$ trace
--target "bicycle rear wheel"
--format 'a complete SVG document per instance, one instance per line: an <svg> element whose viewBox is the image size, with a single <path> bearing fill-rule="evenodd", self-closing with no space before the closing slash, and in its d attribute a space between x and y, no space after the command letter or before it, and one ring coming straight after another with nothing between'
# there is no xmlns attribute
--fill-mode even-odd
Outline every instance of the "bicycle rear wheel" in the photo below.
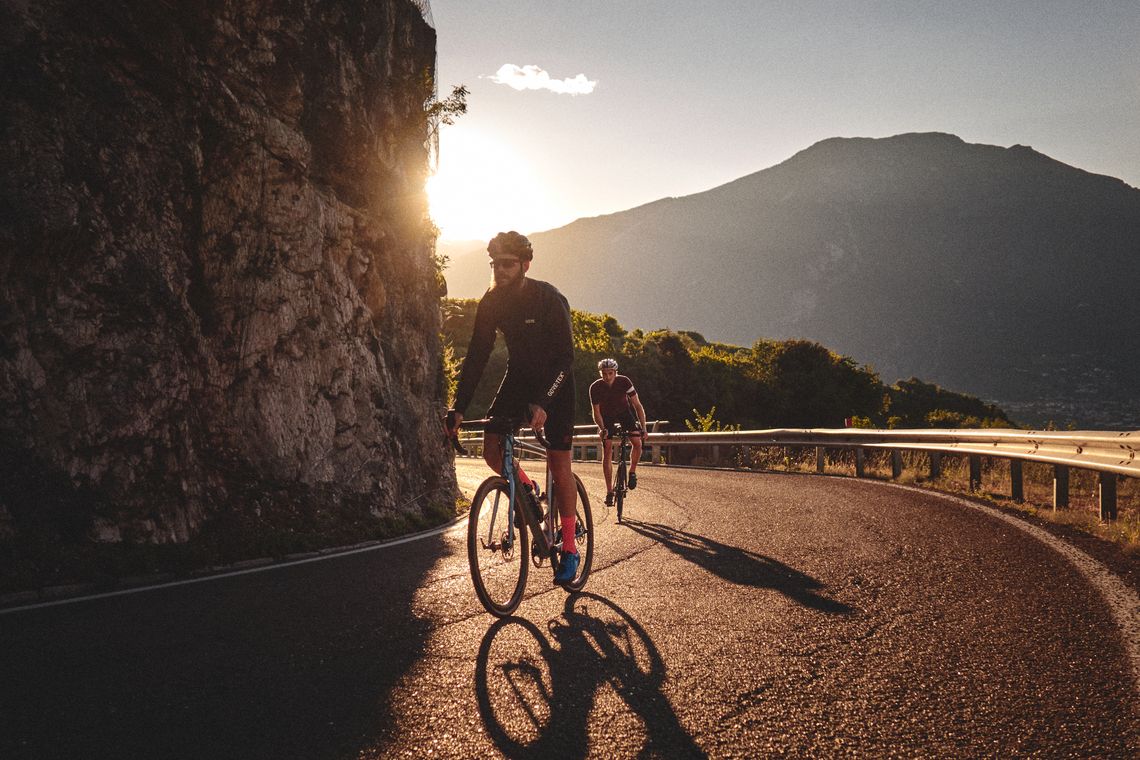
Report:
<svg viewBox="0 0 1140 760"><path fill-rule="evenodd" d="M577 591L583 588L591 571L594 547L594 530L591 510L586 490L578 476L574 475L577 493L576 518L576 527L575 531L577 548L580 558L577 574L574 580L560 585L568 591ZM561 517L560 512L556 518L556 536L561 536Z"/></svg>
<svg viewBox="0 0 1140 760"><path fill-rule="evenodd" d="M529 537L526 529L516 529L509 525L509 485L504 478L495 476L487 479L479 486L473 499L469 516L467 548L472 579L477 596L489 613L500 617L510 615L521 602L529 571ZM522 507L521 503L516 503L516 511Z"/></svg>

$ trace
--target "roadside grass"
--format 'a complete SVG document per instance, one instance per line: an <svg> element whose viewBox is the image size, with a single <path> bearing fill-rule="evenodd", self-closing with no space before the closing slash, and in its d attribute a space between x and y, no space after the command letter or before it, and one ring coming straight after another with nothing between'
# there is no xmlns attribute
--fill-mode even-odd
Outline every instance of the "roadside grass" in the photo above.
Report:
<svg viewBox="0 0 1140 760"><path fill-rule="evenodd" d="M902 472L895 482L971 498L982 499L1008 510L1113 543L1129 556L1140 559L1140 478L1119 478L1117 488L1117 520L1105 523L1099 519L1098 473L1070 467L1069 508L1053 509L1053 466L1045 463L1024 462L1022 468L1024 501L1018 502L1010 498L1011 482L1008 459L983 456L981 488L976 491L970 491L968 457L943 454L941 462L941 477L934 479L929 478L929 458L925 452L903 451L902 456ZM773 447L765 449L742 450L735 453L735 464L741 468L810 472L816 472L816 455L814 447ZM827 450L825 472L855 477L855 452L850 450ZM869 450L864 461L864 475L874 479L891 480L890 452Z"/></svg>

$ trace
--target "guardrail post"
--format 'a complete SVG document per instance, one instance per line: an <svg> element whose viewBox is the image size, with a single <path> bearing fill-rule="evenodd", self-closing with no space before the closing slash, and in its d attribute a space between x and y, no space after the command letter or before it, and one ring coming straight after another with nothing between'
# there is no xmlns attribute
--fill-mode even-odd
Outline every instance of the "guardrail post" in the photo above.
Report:
<svg viewBox="0 0 1140 760"><path fill-rule="evenodd" d="M1069 467L1062 465L1054 465L1053 493L1053 498L1054 512L1058 509L1069 507Z"/></svg>
<svg viewBox="0 0 1140 760"><path fill-rule="evenodd" d="M941 452L936 451L932 451L929 453L930 475L931 480L941 477Z"/></svg>
<svg viewBox="0 0 1140 760"><path fill-rule="evenodd" d="M1009 463L1010 467L1011 493L1012 500L1019 502L1024 502L1023 477L1022 460L1011 459Z"/></svg>
<svg viewBox="0 0 1140 760"><path fill-rule="evenodd" d="M1100 519L1104 521L1117 520L1117 476L1113 473L1101 472L1099 476L1099 497Z"/></svg>
<svg viewBox="0 0 1140 760"><path fill-rule="evenodd" d="M865 474L865 453L863 447L856 447L855 451L856 459L856 478L862 478Z"/></svg>
<svg viewBox="0 0 1140 760"><path fill-rule="evenodd" d="M891 450L891 465L892 479L898 479L902 473L902 459L901 452L897 450Z"/></svg>
<svg viewBox="0 0 1140 760"><path fill-rule="evenodd" d="M643 461L647 461L652 464L653 463L667 464L667 448L663 446L654 447L646 445L643 451ZM656 434L663 431L663 421L659 420L655 420L649 425L651 434Z"/></svg>
<svg viewBox="0 0 1140 760"><path fill-rule="evenodd" d="M969 465L969 491L977 491L981 489L981 457L976 455L971 455L968 457Z"/></svg>
<svg viewBox="0 0 1140 760"><path fill-rule="evenodd" d="M719 467L720 461L720 446L715 444L711 447L712 449L711 463L713 467Z"/></svg>
<svg viewBox="0 0 1140 760"><path fill-rule="evenodd" d="M816 446L816 469L817 473L825 473L825 448L821 446Z"/></svg>

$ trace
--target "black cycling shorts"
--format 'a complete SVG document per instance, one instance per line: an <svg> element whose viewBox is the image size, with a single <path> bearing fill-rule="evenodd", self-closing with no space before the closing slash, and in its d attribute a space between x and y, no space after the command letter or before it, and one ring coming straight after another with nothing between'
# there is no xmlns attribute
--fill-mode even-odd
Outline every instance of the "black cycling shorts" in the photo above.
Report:
<svg viewBox="0 0 1140 760"><path fill-rule="evenodd" d="M487 412L488 421L484 431L505 435L530 424L529 399L535 397L530 388L514 381L508 373L497 392L496 396ZM572 448L574 429L574 404L575 398L573 376L569 375L552 403L546 408L547 416L543 432L552 450L568 451Z"/></svg>
<svg viewBox="0 0 1140 760"><path fill-rule="evenodd" d="M622 429L628 434L632 436L640 436L641 432L639 423L634 417L633 412L628 410L613 417L603 417L604 426L610 436L618 436L617 424L620 424Z"/></svg>

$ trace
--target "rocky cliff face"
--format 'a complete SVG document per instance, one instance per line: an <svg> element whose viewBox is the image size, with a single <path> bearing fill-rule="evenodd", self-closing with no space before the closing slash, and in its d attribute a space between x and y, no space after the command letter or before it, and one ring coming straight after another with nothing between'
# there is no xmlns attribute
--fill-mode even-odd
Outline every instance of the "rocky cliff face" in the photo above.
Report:
<svg viewBox="0 0 1140 760"><path fill-rule="evenodd" d="M0 53L3 69L0 193L0 527L18 533L26 521L47 521L62 532L114 540L184 541L221 511L273 509L303 515L378 515L420 510L453 494L454 480L439 433L440 380L438 295L423 185L426 167L424 102L431 92L436 35L409 0L199 0L193 3L93 0L3 1L0 5Z"/></svg>

